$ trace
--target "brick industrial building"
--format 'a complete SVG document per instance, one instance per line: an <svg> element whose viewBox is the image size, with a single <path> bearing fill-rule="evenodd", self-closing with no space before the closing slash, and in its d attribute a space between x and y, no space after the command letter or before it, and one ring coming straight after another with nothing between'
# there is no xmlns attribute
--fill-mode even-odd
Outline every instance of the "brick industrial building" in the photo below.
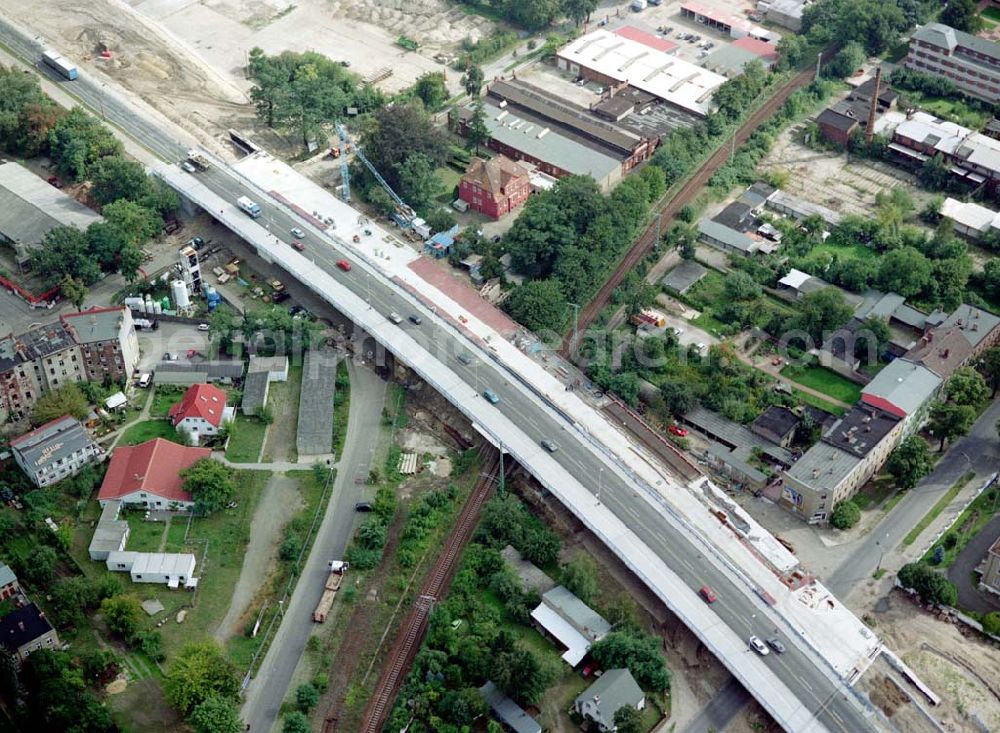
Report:
<svg viewBox="0 0 1000 733"><path fill-rule="evenodd" d="M531 192L531 183L528 170L520 164L501 154L489 160L474 158L460 182L459 189L459 197L468 203L473 210L495 219L515 210L526 201Z"/></svg>

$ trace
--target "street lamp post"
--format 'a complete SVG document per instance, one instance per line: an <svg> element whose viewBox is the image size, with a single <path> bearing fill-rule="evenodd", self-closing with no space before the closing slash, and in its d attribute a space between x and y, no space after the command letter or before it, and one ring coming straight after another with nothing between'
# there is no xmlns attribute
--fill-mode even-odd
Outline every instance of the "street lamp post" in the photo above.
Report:
<svg viewBox="0 0 1000 733"><path fill-rule="evenodd" d="M599 470L599 481L596 496L598 506L601 502L601 493L603 485L603 477L604 467L600 465Z"/></svg>
<svg viewBox="0 0 1000 733"><path fill-rule="evenodd" d="M575 349L578 339L578 325L579 311L580 305L573 303L568 303L574 310L574 322L573 345Z"/></svg>
<svg viewBox="0 0 1000 733"><path fill-rule="evenodd" d="M883 560L887 542L889 537L889 533L886 533L885 538L876 541L876 546L879 547L880 552L879 559L875 571L876 575L881 569L881 564Z"/></svg>

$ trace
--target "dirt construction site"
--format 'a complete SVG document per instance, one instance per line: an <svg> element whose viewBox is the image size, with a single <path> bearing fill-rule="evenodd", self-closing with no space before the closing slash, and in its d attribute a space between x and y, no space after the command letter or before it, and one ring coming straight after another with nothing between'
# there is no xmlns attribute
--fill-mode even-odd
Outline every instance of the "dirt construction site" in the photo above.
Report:
<svg viewBox="0 0 1000 733"><path fill-rule="evenodd" d="M463 12L445 0L298 0L293 4L285 0L131 0L87 0L51 0L45 3L26 3L20 0L0 0L0 13L76 62L84 73L107 79L141 98L173 122L206 142L221 141L230 127L257 135L265 145L278 147L280 140L257 123L248 95L251 84L244 72L248 52L257 45L268 53L312 50L346 63L362 78L380 78L377 85L389 93L411 85L418 76L430 71L446 71L449 86L458 89L460 76L432 58L437 54L453 52L466 37L476 40L493 31L491 20ZM407 51L395 43L402 34L418 42L417 52ZM110 60L99 57L103 50L111 51Z"/></svg>

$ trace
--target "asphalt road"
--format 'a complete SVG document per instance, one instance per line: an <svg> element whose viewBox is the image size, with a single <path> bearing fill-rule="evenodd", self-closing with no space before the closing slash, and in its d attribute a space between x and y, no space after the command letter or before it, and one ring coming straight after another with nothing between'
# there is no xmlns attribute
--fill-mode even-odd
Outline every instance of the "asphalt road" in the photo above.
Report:
<svg viewBox="0 0 1000 733"><path fill-rule="evenodd" d="M1000 612L1000 601L995 594L979 590L977 583L973 578L973 572L986 555L989 549L997 540L1000 535L1000 514L988 522L957 556L947 572L949 579L957 586L960 607L981 613Z"/></svg>
<svg viewBox="0 0 1000 733"><path fill-rule="evenodd" d="M499 408L534 441L552 437L563 447L553 457L576 476L686 583L693 594L706 583L716 590L719 599L711 608L718 619L740 638L772 636L774 629L763 620L763 604L743 585L738 585L701 553L701 548L649 504L612 470L605 471L605 462L534 395L509 384L509 376L477 349L468 366L454 358L461 352L472 352L467 343L438 323L431 313L414 307L411 300L380 279L339 271L334 262L345 257L327 238L321 241L315 230L268 199L252 195L263 210L262 222L288 242L293 225L307 230L305 255L383 314L397 310L404 318L418 310L423 314L423 326L405 321L399 326L478 391L488 386L500 397ZM342 554L350 530L341 535L334 526L344 521L339 510L329 511L302 578L286 612L295 622L282 624L272 648L282 649L274 659L266 659L262 670L249 689L244 714L254 731L267 731L275 718L292 674L309 635L311 606L319 598L325 562ZM761 659L796 697L803 708L828 730L851 733L875 729L843 684L833 680L825 662L799 642L782 635L789 650L783 655L771 654ZM107 94L83 73L78 80L63 85L87 105L167 161L181 160L185 148L159 127L137 116L126 104ZM201 183L231 203L248 191L233 174L215 167L197 175ZM30 62L38 57L39 45L19 37L0 20L0 41ZM354 474L347 451L337 479L339 491L334 499L339 507L354 486L343 483ZM347 435L362 444L366 461L370 442L363 439L364 426L351 426ZM377 423L381 411L368 410L370 418Z"/></svg>
<svg viewBox="0 0 1000 733"><path fill-rule="evenodd" d="M931 509L956 481L969 470L976 473L976 481L983 481L1000 468L1000 444L997 439L996 424L1000 416L1000 401L996 401L981 415L968 435L955 442L937 464L934 470L913 489L909 491L875 528L862 539L834 573L823 581L838 596L845 597L860 581L870 578L885 555L896 550L904 537ZM919 536L916 543L921 546L931 538L929 534Z"/></svg>
<svg viewBox="0 0 1000 733"><path fill-rule="evenodd" d="M740 710L751 700L751 696L735 678L729 677L728 681L717 691L715 695L683 729L683 733L709 733L713 731L723 731Z"/></svg>
<svg viewBox="0 0 1000 733"><path fill-rule="evenodd" d="M354 528L356 516L353 505L363 498L364 487L356 484L353 478L359 473L367 474L372 453L371 448L378 442L386 384L369 369L350 367L351 397L346 438L328 508L317 533L316 539L284 614L284 618L255 677L247 688L241 717L255 733L267 733L275 724L294 673L314 627L311 614L319 600L328 574L327 564L330 560L342 558ZM349 572L344 583L351 582Z"/></svg>

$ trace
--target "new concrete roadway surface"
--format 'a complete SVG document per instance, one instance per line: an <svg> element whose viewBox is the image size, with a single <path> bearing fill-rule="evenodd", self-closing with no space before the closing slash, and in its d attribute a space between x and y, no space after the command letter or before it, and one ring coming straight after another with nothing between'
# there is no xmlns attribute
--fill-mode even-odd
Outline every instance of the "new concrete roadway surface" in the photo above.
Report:
<svg viewBox="0 0 1000 733"><path fill-rule="evenodd" d="M450 400L489 434L504 435L505 446L634 570L758 698L764 707L789 730L861 732L882 727L872 710L864 707L823 658L800 638L782 633L789 651L759 659L745 644L749 635L769 636L782 621L754 595L748 580L741 579L707 542L651 498L652 488L629 479L630 468L545 401L509 369L497 363L407 294L297 216L243 182L221 164L190 180L206 202L225 205L220 218L273 260L279 245L262 245L258 226L236 212L232 202L249 193L260 205L271 231L286 236L293 225L310 230L307 258L280 244L285 269L324 295L332 305L369 330ZM309 635L311 606L318 599L326 561L342 554L352 523L348 512L329 510L287 614L293 622L282 625L258 678L251 683L244 713L253 731L267 731L277 714L297 661ZM182 158L185 147L158 126L140 117L125 103L82 74L79 80L61 85L169 162ZM335 507L351 506L350 461L367 461L368 447L363 423L350 426L348 438L359 441L338 471ZM39 45L0 21L0 40L32 64L38 59ZM424 325L391 326L383 315L391 311L423 314ZM361 411L355 418L355 399L352 395L352 419L377 424L382 410L365 409L363 397L356 402ZM708 609L694 595L703 583L714 587L719 600ZM501 397L492 409L475 396L488 384ZM540 439L557 436L562 449L550 456L538 447ZM354 273L341 273L334 263L346 255L354 262ZM469 366L453 357L462 352L474 352Z"/></svg>
<svg viewBox="0 0 1000 733"><path fill-rule="evenodd" d="M937 464L934 470L903 497L875 528L856 544L851 553L824 582L837 596L845 598L858 583L871 577L884 556L897 551L902 540L920 521L959 478L969 471L976 472L975 482L982 482L1000 468L1000 444L997 439L996 425L1000 415L1000 400L993 402L975 423L969 434L955 442ZM924 547L931 537L929 528L912 545L914 550Z"/></svg>
<svg viewBox="0 0 1000 733"><path fill-rule="evenodd" d="M386 385L370 369L354 367L350 362L351 394L346 440L328 506L311 551L292 595L284 611L284 617L258 671L246 690L242 718L255 733L267 733L275 724L294 673L314 627L311 615L321 595L328 573L327 564L330 560L342 558L355 525L354 503L362 499L364 487L355 484L354 478L358 473L367 474L371 457L371 447L378 443Z"/></svg>

